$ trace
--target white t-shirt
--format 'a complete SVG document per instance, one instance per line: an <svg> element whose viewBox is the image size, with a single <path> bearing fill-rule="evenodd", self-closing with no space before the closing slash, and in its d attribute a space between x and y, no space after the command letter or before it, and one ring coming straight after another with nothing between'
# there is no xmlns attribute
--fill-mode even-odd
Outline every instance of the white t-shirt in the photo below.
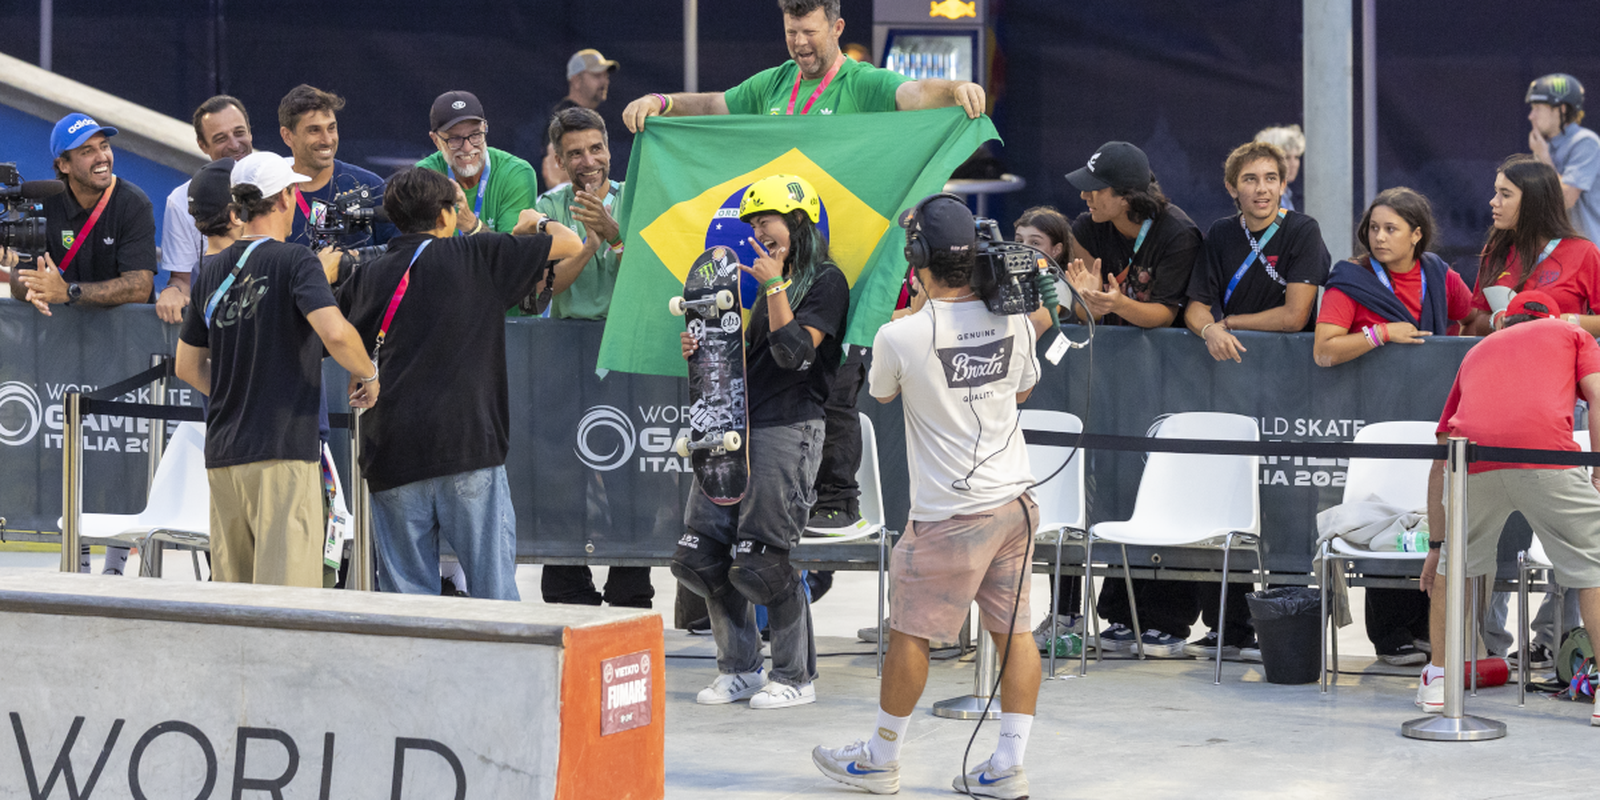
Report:
<svg viewBox="0 0 1600 800"><path fill-rule="evenodd" d="M195 220L188 212L188 192L192 181L185 181L170 193L165 204L161 248L161 268L173 272L192 272L198 265L206 246L205 237L197 229Z"/></svg>
<svg viewBox="0 0 1600 800"><path fill-rule="evenodd" d="M1034 354L1034 329L1026 316L994 316L979 302L948 302L932 300L919 312L882 326L876 335L868 391L876 398L902 394L911 489L911 521L936 521L992 509L1017 498L1034 482L1020 425L1015 395L1036 385L1040 370Z"/></svg>

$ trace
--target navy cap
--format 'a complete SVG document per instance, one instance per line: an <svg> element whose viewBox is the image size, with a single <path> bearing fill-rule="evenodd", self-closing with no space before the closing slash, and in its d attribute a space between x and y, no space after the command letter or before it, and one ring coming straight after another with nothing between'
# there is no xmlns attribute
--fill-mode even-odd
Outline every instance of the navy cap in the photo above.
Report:
<svg viewBox="0 0 1600 800"><path fill-rule="evenodd" d="M188 194L188 207L190 215L197 220L214 218L225 211L232 200L231 191L231 173L236 161L231 158L223 158L205 165L195 173L189 185Z"/></svg>
<svg viewBox="0 0 1600 800"><path fill-rule="evenodd" d="M937 194L925 199L902 214L899 223L901 227L917 233L926 244L930 252L947 252L962 254L970 252L976 243L976 224L972 213L963 200L949 194Z"/></svg>
<svg viewBox="0 0 1600 800"><path fill-rule="evenodd" d="M114 128L101 126L86 114L75 112L64 117L55 124L50 139L51 158L59 158L66 152L81 146L97 133L103 133L108 137L116 135L118 131Z"/></svg>

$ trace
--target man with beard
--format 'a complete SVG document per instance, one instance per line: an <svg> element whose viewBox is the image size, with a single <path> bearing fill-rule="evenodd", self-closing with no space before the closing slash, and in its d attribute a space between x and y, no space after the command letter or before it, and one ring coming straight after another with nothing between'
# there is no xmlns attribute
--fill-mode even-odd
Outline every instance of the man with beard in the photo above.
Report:
<svg viewBox="0 0 1600 800"><path fill-rule="evenodd" d="M464 91L450 91L436 98L430 111L430 138L438 151L418 162L417 166L445 174L459 186L465 199L457 218L458 233L468 235L485 231L508 233L514 228L521 212L534 206L535 190L533 169L528 162L502 150L488 146L486 139L488 124L481 104L474 94Z"/></svg>
<svg viewBox="0 0 1600 800"><path fill-rule="evenodd" d="M159 319L172 324L181 323L188 301L192 275L207 248L207 243L190 212L190 181L186 181L171 192L166 200L160 253L161 267L169 273L167 284L157 296L156 309ZM195 111L192 118L198 148L213 162L223 159L239 160L254 151L248 114L240 101L228 95L217 95L202 103Z"/></svg>
<svg viewBox="0 0 1600 800"><path fill-rule="evenodd" d="M363 187L370 189L376 198L382 198L385 183L382 178L365 169L336 159L339 143L339 131L336 113L345 106L344 98L302 83L290 91L281 101L278 111L281 138L292 154L294 171L311 179L295 187L296 210L289 242L310 246L312 242L307 221L323 219L334 198L351 190ZM371 238L361 233L350 233L339 236L336 244L357 247L367 244L382 244L399 232L390 223L375 224ZM329 255L325 253L319 253L327 270Z"/></svg>

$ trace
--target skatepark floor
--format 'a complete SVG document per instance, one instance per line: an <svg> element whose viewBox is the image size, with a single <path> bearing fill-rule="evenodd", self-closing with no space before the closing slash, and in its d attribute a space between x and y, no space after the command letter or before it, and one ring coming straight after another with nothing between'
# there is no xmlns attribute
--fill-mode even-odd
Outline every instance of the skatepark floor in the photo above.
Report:
<svg viewBox="0 0 1600 800"><path fill-rule="evenodd" d="M1400 724L1422 715L1413 705L1416 668L1393 668L1375 661L1359 617L1341 632L1342 671L1337 688L1323 696L1316 687L1267 684L1261 665L1225 662L1221 687L1212 684L1212 661L1091 659L1088 675L1044 682L1025 762L1034 798L1187 797L1360 798L1397 794L1415 798L1528 798L1590 793L1595 779L1582 765L1600 740L1600 730L1587 726L1591 706L1530 695L1525 708L1517 708L1515 685L1486 689L1467 701L1467 712L1507 723L1508 734L1496 741L1465 743L1415 741L1400 736ZM868 734L875 722L877 690L873 645L856 641L855 630L874 624L876 579L872 572L837 573L833 590L813 607L820 663L815 705L757 712L744 705L698 706L693 696L716 675L711 638L671 629L674 582L666 569L655 569L656 605L666 620L666 797L676 800L865 797L866 793L825 779L809 761L812 746L838 747ZM902 752L901 797L950 797L974 722L935 718L928 711L934 701L972 693L974 669L969 657L935 660ZM57 568L54 552L0 552L0 576ZM995 748L997 722L985 722L971 750L970 765L983 761ZM539 566L523 565L517 578L525 602L538 602ZM174 553L167 558L167 580L194 580L188 558ZM1047 581L1035 579L1031 596L1037 622L1047 602ZM1062 676L1076 676L1076 660L1058 669Z"/></svg>

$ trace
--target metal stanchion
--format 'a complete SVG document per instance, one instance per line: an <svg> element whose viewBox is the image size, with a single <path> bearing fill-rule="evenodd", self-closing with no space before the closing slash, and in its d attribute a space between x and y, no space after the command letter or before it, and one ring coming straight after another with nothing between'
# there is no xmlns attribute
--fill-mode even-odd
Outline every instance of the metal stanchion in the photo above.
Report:
<svg viewBox="0 0 1600 800"><path fill-rule="evenodd" d="M147 496L154 484L157 471L164 452L166 420L147 418ZM150 537L140 549L141 574L150 577L160 577L163 569L163 555L161 543ZM151 382L151 405L166 405L167 384L165 376ZM166 357L160 354L151 354L151 367L159 366Z"/></svg>
<svg viewBox="0 0 1600 800"><path fill-rule="evenodd" d="M1502 738L1507 730L1503 722L1464 714L1464 672L1466 559L1465 554L1466 523L1467 439L1452 436L1448 443L1447 475L1449 494L1446 521L1447 574L1446 579L1446 623L1444 679L1444 705L1442 715L1410 720L1402 725L1401 733L1408 738L1442 741L1480 741Z"/></svg>
<svg viewBox="0 0 1600 800"><path fill-rule="evenodd" d="M350 508L353 532L353 551L351 563L347 575L347 586L359 591L375 591L370 522L369 492L360 469L360 426L363 409L352 409L350 432Z"/></svg>
<svg viewBox="0 0 1600 800"><path fill-rule="evenodd" d="M996 649L991 635L983 631L980 622L975 665L974 692L970 695L957 697L935 702L931 712L936 716L954 719L998 719L1000 715L999 703L991 701L998 666Z"/></svg>
<svg viewBox="0 0 1600 800"><path fill-rule="evenodd" d="M885 527L878 530L878 565L877 614L878 636L875 643L876 657L876 676L882 678L885 656L885 644L889 633L886 629L885 586L888 551L889 532Z"/></svg>
<svg viewBox="0 0 1600 800"><path fill-rule="evenodd" d="M80 393L73 392L66 395L63 401L64 421L62 440L63 454L62 458L63 470L61 552L60 571L68 573L78 572L80 556L79 538L81 517L82 461L82 424L79 411Z"/></svg>

